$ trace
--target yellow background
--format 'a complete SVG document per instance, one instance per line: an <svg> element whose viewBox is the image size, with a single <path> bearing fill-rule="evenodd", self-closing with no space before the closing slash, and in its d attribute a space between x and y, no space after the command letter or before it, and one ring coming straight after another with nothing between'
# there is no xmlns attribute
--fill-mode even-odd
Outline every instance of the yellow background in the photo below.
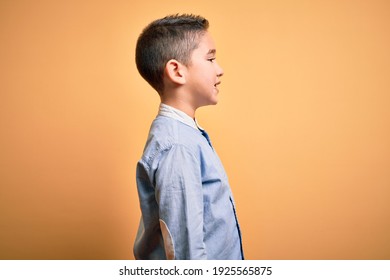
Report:
<svg viewBox="0 0 390 280"><path fill-rule="evenodd" d="M137 73L134 61L135 41L143 27L154 19L176 12L201 14L210 20L212 34L217 45L219 62L225 72L220 89L219 105L200 109L197 114L200 124L207 129L228 173L236 201L243 234L246 257L250 259L390 259L390 2L384 0L264 1L200 1L107 1L14 1L0 0L0 259L133 259L132 247L140 214L135 182L135 165L141 155L150 124L157 112L159 97Z"/></svg>

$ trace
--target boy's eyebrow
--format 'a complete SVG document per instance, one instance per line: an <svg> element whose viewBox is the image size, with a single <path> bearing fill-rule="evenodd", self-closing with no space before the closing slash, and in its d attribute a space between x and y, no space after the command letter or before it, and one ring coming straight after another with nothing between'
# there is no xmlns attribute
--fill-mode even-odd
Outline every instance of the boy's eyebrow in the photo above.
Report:
<svg viewBox="0 0 390 280"><path fill-rule="evenodd" d="M210 49L207 54L216 54L216 49Z"/></svg>

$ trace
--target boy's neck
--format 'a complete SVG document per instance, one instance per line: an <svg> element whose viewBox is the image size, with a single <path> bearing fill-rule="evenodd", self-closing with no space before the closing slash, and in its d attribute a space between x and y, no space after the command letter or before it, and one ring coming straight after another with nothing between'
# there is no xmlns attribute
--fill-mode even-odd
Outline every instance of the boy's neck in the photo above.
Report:
<svg viewBox="0 0 390 280"><path fill-rule="evenodd" d="M195 119L195 113L196 109L191 106L185 102L184 102L180 100L176 100L161 98L161 103L163 103L170 106L183 112L189 116L193 119Z"/></svg>

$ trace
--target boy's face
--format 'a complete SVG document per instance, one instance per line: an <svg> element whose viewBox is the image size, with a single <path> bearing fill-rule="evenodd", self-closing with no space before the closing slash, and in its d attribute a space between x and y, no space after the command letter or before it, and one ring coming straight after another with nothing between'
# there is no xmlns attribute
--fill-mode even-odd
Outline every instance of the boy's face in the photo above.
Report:
<svg viewBox="0 0 390 280"><path fill-rule="evenodd" d="M218 101L218 86L220 83L220 78L223 74L223 69L216 63L216 52L215 45L211 36L207 31L201 38L198 48L193 51L191 55L191 60L187 69L186 85L191 95L192 105L196 108L207 105L215 105Z"/></svg>

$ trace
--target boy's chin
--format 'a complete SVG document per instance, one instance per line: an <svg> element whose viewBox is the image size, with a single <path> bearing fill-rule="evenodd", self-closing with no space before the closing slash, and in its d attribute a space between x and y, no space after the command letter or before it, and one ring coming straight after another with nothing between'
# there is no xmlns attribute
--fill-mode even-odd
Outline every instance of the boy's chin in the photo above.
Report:
<svg viewBox="0 0 390 280"><path fill-rule="evenodd" d="M218 99L216 98L217 99L210 100L207 105L217 105L218 103Z"/></svg>
<svg viewBox="0 0 390 280"><path fill-rule="evenodd" d="M214 100L213 100L211 105L217 105L219 100L217 96Z"/></svg>
<svg viewBox="0 0 390 280"><path fill-rule="evenodd" d="M204 101L197 107L201 107L213 105L217 105L219 100L218 101L218 97L214 97L216 98L206 100L202 100Z"/></svg>

